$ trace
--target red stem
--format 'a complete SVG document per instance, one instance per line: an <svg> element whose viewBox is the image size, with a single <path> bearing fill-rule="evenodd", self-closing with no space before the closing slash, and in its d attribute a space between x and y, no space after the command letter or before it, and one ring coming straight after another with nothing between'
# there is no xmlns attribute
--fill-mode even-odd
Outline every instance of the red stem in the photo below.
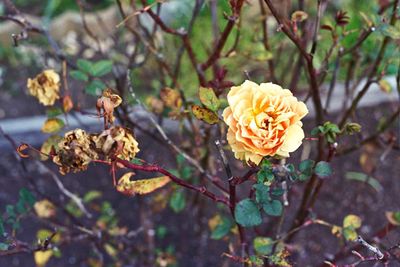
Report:
<svg viewBox="0 0 400 267"><path fill-rule="evenodd" d="M230 204L227 198L222 196L218 196L211 192L204 186L197 186L190 184L183 180L177 177L168 171L161 167L156 165L138 165L122 159L116 158L115 161L130 169L148 172L157 172L163 174L167 176L175 183L181 186L200 193L206 196L216 202L223 203L229 207ZM110 162L96 160L95 162L110 164Z"/></svg>

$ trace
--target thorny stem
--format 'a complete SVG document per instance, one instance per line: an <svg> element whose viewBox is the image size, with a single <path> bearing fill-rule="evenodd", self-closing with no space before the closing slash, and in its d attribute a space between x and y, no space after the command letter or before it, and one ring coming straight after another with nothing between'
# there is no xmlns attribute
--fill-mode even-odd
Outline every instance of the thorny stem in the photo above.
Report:
<svg viewBox="0 0 400 267"><path fill-rule="evenodd" d="M136 170L148 172L157 172L163 174L167 176L175 183L190 190L198 192L206 196L216 202L222 203L228 206L231 206L227 198L223 196L218 196L211 192L204 186L196 186L188 183L180 178L177 177L165 169L159 166L155 165L139 165L132 163L128 161L117 158L115 158L115 162L119 163L128 168L132 170ZM109 165L111 164L110 162L98 160L93 161Z"/></svg>

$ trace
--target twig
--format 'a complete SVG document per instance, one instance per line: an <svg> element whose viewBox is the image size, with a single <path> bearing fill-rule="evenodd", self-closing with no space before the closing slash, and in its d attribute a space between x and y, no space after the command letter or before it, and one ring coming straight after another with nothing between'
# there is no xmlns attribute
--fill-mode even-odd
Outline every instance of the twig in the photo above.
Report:
<svg viewBox="0 0 400 267"><path fill-rule="evenodd" d="M236 185L234 182L234 178L227 158L225 154L222 146L220 141L216 139L215 143L219 152L221 158L227 175L228 176L229 188L229 197L230 209L232 217L235 218L236 196ZM236 223L237 227L238 227L239 235L241 246L242 252L241 250L242 257L246 257L249 253L246 239L245 231L244 229L240 224Z"/></svg>
<svg viewBox="0 0 400 267"><path fill-rule="evenodd" d="M150 113L140 100L141 99L137 98L133 90L131 79L128 71L127 73L128 89L132 97L138 104L142 109L146 111L147 114L150 121L159 133L164 141L178 154L180 154L193 166L203 175L205 175L212 183L225 192L227 192L225 188L219 183L219 178L211 175L200 165L200 163L190 156L176 145L167 135L162 128L160 124L158 124L156 120L152 117Z"/></svg>
<svg viewBox="0 0 400 267"><path fill-rule="evenodd" d="M349 109L347 109L339 123L339 128L343 127L347 120L356 108L359 102L367 92L373 82L373 78L374 78L381 62L383 59L386 48L389 43L391 39L390 37L386 36L383 41L377 56L369 73L368 72L367 80L365 84L361 90L354 99ZM389 23L392 27L394 25L397 19L396 16L399 3L399 0L395 0L393 6L393 12Z"/></svg>
<svg viewBox="0 0 400 267"><path fill-rule="evenodd" d="M378 248L371 245L367 242L360 236L358 236L357 241L359 243L363 246L365 247L372 252L373 252L376 257L380 260L382 260L384 257L384 255Z"/></svg>
<svg viewBox="0 0 400 267"><path fill-rule="evenodd" d="M56 174L44 164L37 160L35 162L38 168L38 171L42 173L43 174L49 174L50 176L55 182L62 193L73 201L77 206L86 216L86 217L91 218L92 216L85 207L81 198L74 194L66 188Z"/></svg>

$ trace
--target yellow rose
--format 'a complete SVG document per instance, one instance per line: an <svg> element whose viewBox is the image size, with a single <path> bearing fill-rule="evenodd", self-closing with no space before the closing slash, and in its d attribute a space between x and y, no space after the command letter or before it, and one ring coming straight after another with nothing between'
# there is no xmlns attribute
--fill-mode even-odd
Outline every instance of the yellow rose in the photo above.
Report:
<svg viewBox="0 0 400 267"><path fill-rule="evenodd" d="M227 96L229 106L224 110L223 115L224 120L229 127L227 135L227 139L237 159L254 162L252 163L259 164L263 157L277 155L283 157L288 157L290 152L295 151L301 144L304 137L301 120L308 112L306 105L302 102L298 101L288 89L284 89L278 85L271 83L262 83L259 85L253 82L246 80L242 85L231 88Z"/></svg>
<svg viewBox="0 0 400 267"><path fill-rule="evenodd" d="M46 106L51 106L54 104L55 100L60 98L59 94L60 86L60 77L55 71L50 69L44 71L38 75L33 79L28 79L27 84L28 89L30 94L38 99L40 103Z"/></svg>

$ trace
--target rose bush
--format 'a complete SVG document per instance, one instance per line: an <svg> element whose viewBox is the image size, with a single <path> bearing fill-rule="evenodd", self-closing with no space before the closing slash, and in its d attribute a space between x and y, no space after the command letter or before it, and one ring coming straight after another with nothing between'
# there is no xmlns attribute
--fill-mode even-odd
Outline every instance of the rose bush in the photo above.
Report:
<svg viewBox="0 0 400 267"><path fill-rule="evenodd" d="M227 135L227 139L234 153L236 158L257 164L266 156L275 156L288 157L290 152L295 151L301 144L304 137L301 120L308 112L306 105L302 102L297 100L289 90L272 83L262 83L259 85L253 82L246 80L242 85L238 86L232 87L227 96L229 106L224 110L223 115L224 120L229 127Z"/></svg>

